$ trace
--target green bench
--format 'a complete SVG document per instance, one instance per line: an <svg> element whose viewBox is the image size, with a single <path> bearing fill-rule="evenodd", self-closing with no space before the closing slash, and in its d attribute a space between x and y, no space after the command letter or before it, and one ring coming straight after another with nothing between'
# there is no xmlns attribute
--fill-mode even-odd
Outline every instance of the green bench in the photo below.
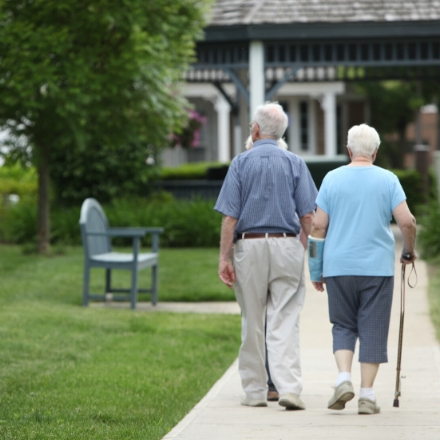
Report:
<svg viewBox="0 0 440 440"><path fill-rule="evenodd" d="M83 203L79 222L84 253L83 305L87 306L90 300L101 300L130 301L132 310L136 308L137 297L138 293L150 293L152 304L156 305L158 298L157 286L159 243L159 234L163 232L163 228L110 228L104 212L98 201L92 198L88 198ZM90 272L92 268L105 268L105 294L90 294ZM131 270L131 289L116 289L111 287L111 273L113 269ZM112 237L124 237L132 239L132 253L113 252L111 241ZM147 289L138 289L138 270L151 267L152 273L151 287ZM148 233L152 235L152 251L148 253L140 253L140 239Z"/></svg>

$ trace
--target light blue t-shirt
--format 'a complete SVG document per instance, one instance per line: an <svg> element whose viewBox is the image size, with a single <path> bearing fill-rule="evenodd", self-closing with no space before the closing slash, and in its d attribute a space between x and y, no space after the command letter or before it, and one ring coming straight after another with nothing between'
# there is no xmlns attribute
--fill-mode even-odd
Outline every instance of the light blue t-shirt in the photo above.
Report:
<svg viewBox="0 0 440 440"><path fill-rule="evenodd" d="M362 167L344 166L328 173L322 183L316 202L319 207L329 215L329 223L324 250L323 277L355 275L353 276L394 276L394 237L390 228L392 212L406 197L398 178L393 173L376 166L368 166Z"/></svg>

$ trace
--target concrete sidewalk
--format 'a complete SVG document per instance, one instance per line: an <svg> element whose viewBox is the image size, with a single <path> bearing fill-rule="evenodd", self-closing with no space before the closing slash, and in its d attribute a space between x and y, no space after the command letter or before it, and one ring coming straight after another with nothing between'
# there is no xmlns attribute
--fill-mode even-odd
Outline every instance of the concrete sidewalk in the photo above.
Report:
<svg viewBox="0 0 440 440"><path fill-rule="evenodd" d="M208 393L193 409L164 439L189 440L234 440L257 439L265 440L310 439L338 439L343 438L360 440L383 439L440 439L440 347L435 337L428 310L427 293L427 268L423 262L417 261L418 284L415 289L406 288L405 324L403 343L402 368L402 395L400 399L400 408L393 408L396 374L396 366L400 312L400 266L396 253L396 277L389 342L389 363L381 366L375 385L378 402L382 409L379 415L363 416L357 414L357 401L360 382L359 364L354 363L353 379L356 395L343 411L332 411L325 408L333 392L332 386L337 376L337 372L332 353L331 325L328 320L327 301L326 294L315 291L309 280L305 306L301 316L301 352L304 386L302 398L306 405L306 411L287 411L275 403L269 402L268 408L250 408L239 405L242 390L236 361ZM235 305L223 305L230 313L238 310ZM396 249L400 253L401 243L397 242ZM211 309L216 308L216 304L211 304Z"/></svg>

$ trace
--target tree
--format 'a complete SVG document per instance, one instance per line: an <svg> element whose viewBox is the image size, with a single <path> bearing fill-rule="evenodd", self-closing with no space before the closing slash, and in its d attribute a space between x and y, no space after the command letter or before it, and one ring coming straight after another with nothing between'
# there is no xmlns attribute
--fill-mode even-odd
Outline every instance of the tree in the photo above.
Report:
<svg viewBox="0 0 440 440"><path fill-rule="evenodd" d="M369 97L371 112L371 123L383 138L387 135L393 134L397 134L397 142L393 143L383 139L381 149L381 153L378 157L378 163L384 166L396 168L403 168L403 153L407 147L406 145L405 132L408 124L414 121L418 110L423 105L437 101L440 96L440 88L438 83L433 81L422 81L424 82L410 81L390 80L388 81L376 81L357 83L357 89Z"/></svg>
<svg viewBox="0 0 440 440"><path fill-rule="evenodd" d="M143 148L147 144L163 145L170 132L178 131L184 122L186 104L176 91L175 85L193 56L194 39L199 36L204 23L206 0L51 0L0 0L0 126L9 130L13 147L23 152L28 146L32 146L32 158L38 170L38 251L48 251L50 235L49 214L49 187L51 159L53 152L81 150L103 146L110 151L116 150L122 145Z"/></svg>

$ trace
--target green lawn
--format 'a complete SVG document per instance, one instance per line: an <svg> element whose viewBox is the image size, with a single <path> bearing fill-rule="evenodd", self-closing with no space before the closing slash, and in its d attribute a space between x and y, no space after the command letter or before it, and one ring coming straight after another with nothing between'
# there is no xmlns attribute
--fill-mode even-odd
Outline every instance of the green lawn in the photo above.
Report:
<svg viewBox="0 0 440 440"><path fill-rule="evenodd" d="M82 248L78 247L64 248L65 255L50 257L40 257L36 255L23 255L19 246L0 246L0 270L12 284L7 293L9 301L17 297L24 299L46 299L48 288L61 301L66 303L80 305L82 301L83 257ZM164 249L160 249L159 282L159 301L235 301L234 293L220 282L217 274L218 262L218 249L205 248L187 249ZM91 276L91 291L95 293L104 293L104 269L93 269ZM113 271L113 277L114 285L120 287L130 287L130 271ZM150 269L139 271L139 286L149 286L150 281ZM143 295L140 300L149 300L149 295Z"/></svg>
<svg viewBox="0 0 440 440"><path fill-rule="evenodd" d="M432 261L428 266L429 281L428 292L429 299L430 305L430 312L433 323L435 327L437 338L440 342L440 261L438 258L436 261Z"/></svg>
<svg viewBox="0 0 440 440"><path fill-rule="evenodd" d="M53 257L23 256L19 247L0 245L0 439L161 439L196 404L223 373L237 355L240 337L240 316L155 313L144 313L127 310L81 308L82 256L80 247L67 249L65 255ZM159 300L233 298L217 279L217 250L165 250L161 251L160 286ZM94 289L103 288L103 272L99 270L93 278Z"/></svg>

